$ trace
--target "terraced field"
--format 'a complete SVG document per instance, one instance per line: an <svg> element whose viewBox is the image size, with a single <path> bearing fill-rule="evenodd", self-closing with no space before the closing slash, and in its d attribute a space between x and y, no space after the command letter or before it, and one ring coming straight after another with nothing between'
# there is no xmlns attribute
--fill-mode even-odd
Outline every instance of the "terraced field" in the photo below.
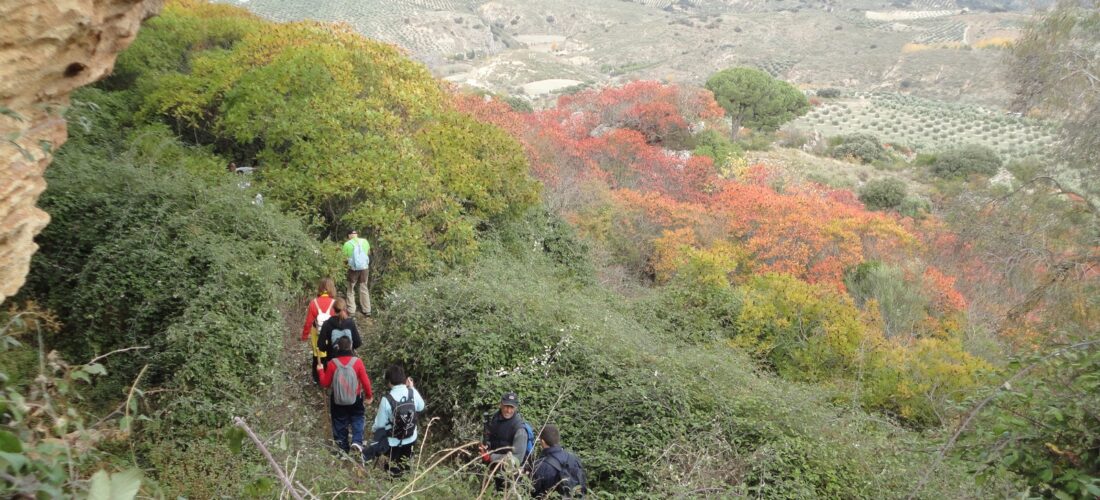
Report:
<svg viewBox="0 0 1100 500"><path fill-rule="evenodd" d="M967 25L965 22L944 20L943 21L931 22L924 25L924 30L914 37L913 42L921 44L939 44L964 43L966 35Z"/></svg>
<svg viewBox="0 0 1100 500"><path fill-rule="evenodd" d="M954 0L912 0L909 6L914 9L919 10L954 10L958 9L958 6Z"/></svg>
<svg viewBox="0 0 1100 500"><path fill-rule="evenodd" d="M800 130L816 130L827 136L857 133L872 133L887 142L906 145L921 151L935 151L970 143L990 146L1008 160L1044 155L1056 146L1052 127L1046 123L977 106L948 103L897 94L860 93L848 98L828 100L788 126Z"/></svg>
<svg viewBox="0 0 1100 500"><path fill-rule="evenodd" d="M310 19L328 22L345 22L366 36L403 47L424 61L470 51L488 52L493 41L488 27L473 14L482 1L476 0L364 0L342 1L287 0L215 0L224 3L240 5L267 18L279 21Z"/></svg>

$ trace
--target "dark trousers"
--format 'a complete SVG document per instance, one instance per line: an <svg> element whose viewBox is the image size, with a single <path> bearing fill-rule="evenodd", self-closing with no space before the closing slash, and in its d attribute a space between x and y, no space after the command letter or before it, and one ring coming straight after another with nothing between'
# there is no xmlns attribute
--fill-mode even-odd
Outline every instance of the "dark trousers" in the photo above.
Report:
<svg viewBox="0 0 1100 500"><path fill-rule="evenodd" d="M332 415L332 420L333 438L339 448L346 452L350 451L350 445L348 441L348 435L350 430L351 438L351 443L362 445L364 431L365 419L364 414L352 415Z"/></svg>
<svg viewBox="0 0 1100 500"><path fill-rule="evenodd" d="M415 442L395 447L390 447L388 439L388 429L377 429L372 436L372 442L364 449L364 460L371 460L378 457L384 456L388 457L387 468L391 475L400 476L409 470L413 448Z"/></svg>

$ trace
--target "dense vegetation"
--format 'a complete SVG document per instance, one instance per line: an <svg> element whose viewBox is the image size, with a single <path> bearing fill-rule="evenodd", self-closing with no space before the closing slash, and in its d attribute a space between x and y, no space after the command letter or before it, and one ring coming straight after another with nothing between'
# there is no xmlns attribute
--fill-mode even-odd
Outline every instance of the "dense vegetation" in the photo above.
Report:
<svg viewBox="0 0 1100 500"><path fill-rule="evenodd" d="M146 494L169 497L268 497L277 495L267 463L228 426L231 416L246 416L285 468L309 491L387 496L475 497L483 486L465 451L480 429L482 415L506 389L521 393L523 414L534 424L553 420L585 462L593 488L609 497L749 495L787 498L1002 497L1019 493L1081 499L1100 493L1096 425L1098 293L1095 201L1049 179L990 183L1002 159L988 148L912 152L867 134L843 136L817 152L856 162L831 164L886 171L854 192L807 181L796 173L747 161L737 130L748 125L757 141L809 107L800 91L753 69L720 71L704 88L648 82L577 92L540 111L446 89L396 50L335 27L312 23L271 24L226 6L179 0L146 26L107 82L78 94L69 113L74 137L57 155L41 205L52 214L27 284L0 330L4 422L0 434L4 493L57 495L134 490L140 468ZM295 338L304 286L341 268L333 240L354 226L375 243L374 293L385 296L362 353L373 376L394 360L404 363L429 402L417 475L393 481L329 452L322 405L303 372L304 350ZM258 167L247 177L224 172L230 161ZM932 214L911 194L914 185L937 205ZM1038 168L1014 163L1008 170L1022 175Z"/></svg>
<svg viewBox="0 0 1100 500"><path fill-rule="evenodd" d="M116 127L125 118L119 98L93 89L78 93L80 107L69 116L89 128L76 127L69 145L59 152L48 173L50 187L40 201L53 220L37 240L41 247L21 297L35 299L54 314L28 316L40 324L50 317L49 328L24 329L16 354L46 347L59 351L64 358L51 356L50 369L40 375L60 377L56 382L44 380L38 394L54 404L65 400L49 398L51 392L67 393L67 400L80 401L74 387L99 374L94 385L82 391L86 411L105 416L96 426L73 417L76 407L60 406L51 423L62 436L71 431L99 448L101 453L67 458L77 464L97 464L137 428L133 445L140 453L139 465L165 471L195 461L196 450L223 445L210 431L226 424L230 415L248 413L258 389L271 386L279 343L271 341L283 327L282 311L298 294L302 283L325 270L326 260L298 220L284 215L274 204L253 205L252 194L224 173L224 162L210 153L180 144L166 127L157 124L129 130ZM63 476L43 477L43 484L76 491L71 466ZM139 349L114 354L88 366L70 369L63 359L86 361L119 349ZM48 441L27 418L21 434L29 442ZM32 358L24 365L7 367L15 373L40 371ZM13 388L27 387L35 377L14 380ZM221 464L226 471L240 471L245 464Z"/></svg>
<svg viewBox="0 0 1100 500"><path fill-rule="evenodd" d="M317 227L322 237L341 237L354 227L376 242L372 278L377 283L399 283L443 268L467 262L477 254L477 231L520 212L536 201L536 187L526 176L526 164L519 146L496 130L449 109L445 92L423 67L408 60L391 46L375 42L335 26L312 23L274 24L262 22L237 9L197 3L189 8L200 15L180 16L176 7L148 23L135 47L121 55L115 75L106 83L110 88L131 91L138 102L138 118L167 122L183 139L208 146L227 159L255 163L266 194Z"/></svg>

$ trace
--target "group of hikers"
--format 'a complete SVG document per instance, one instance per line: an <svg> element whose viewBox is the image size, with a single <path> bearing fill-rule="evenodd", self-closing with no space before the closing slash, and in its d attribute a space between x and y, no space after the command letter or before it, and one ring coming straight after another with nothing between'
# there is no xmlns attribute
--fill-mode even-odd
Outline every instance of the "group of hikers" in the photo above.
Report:
<svg viewBox="0 0 1100 500"><path fill-rule="evenodd" d="M342 248L347 264L347 299L338 297L332 278L320 279L317 297L310 301L300 340L310 342L312 349L310 368L314 382L328 390L329 407L334 441L341 450L365 461L383 458L390 475L400 476L409 469L414 445L417 440L417 419L427 405L401 364L391 364L383 374L388 389L379 400L369 440L364 442L366 409L374 396L365 365L354 351L362 346L362 339L353 317L357 311L365 317L371 316L368 280L370 243L352 230ZM517 471L530 475L535 497L544 497L554 492L564 497L583 497L587 489L585 473L578 458L561 447L559 430L552 424L546 424L537 434L519 413L520 398L513 391L502 395L498 410L491 414L486 411L482 440L478 452L497 488L504 489L507 473ZM538 459L533 448L537 441L540 447Z"/></svg>

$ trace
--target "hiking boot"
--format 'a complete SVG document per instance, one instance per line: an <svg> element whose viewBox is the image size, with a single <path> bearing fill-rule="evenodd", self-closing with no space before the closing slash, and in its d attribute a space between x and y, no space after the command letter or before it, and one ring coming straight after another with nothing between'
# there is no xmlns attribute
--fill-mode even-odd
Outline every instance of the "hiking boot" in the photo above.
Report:
<svg viewBox="0 0 1100 500"><path fill-rule="evenodd" d="M361 444L357 443L353 443L350 445L351 451L352 452L354 452L361 460L362 458L363 452L363 448Z"/></svg>

